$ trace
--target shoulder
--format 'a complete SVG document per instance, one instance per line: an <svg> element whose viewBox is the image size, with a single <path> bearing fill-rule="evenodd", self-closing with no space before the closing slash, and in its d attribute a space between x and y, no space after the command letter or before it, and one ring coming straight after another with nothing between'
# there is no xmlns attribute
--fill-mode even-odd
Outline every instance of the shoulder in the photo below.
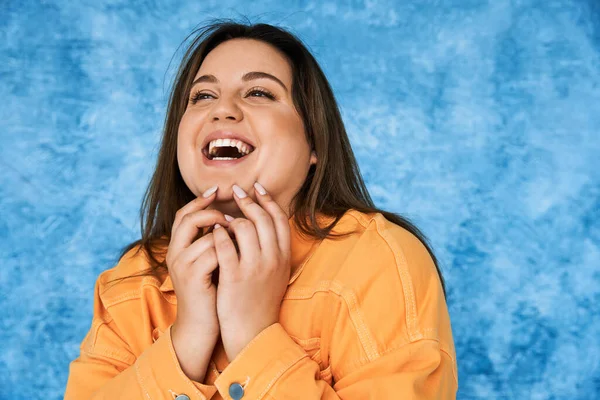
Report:
<svg viewBox="0 0 600 400"><path fill-rule="evenodd" d="M438 340L442 335L447 339L448 334L441 331L449 329L449 318L439 317L447 314L447 308L439 274L432 256L422 241L410 231L388 220L380 213L362 213L355 210L349 210L340 222L339 228L355 232L351 236L331 246L331 250L337 246L343 249L339 254L339 263L332 278L354 296L357 309L361 309L366 324L371 326L372 330L403 332L395 338L400 341L392 346L397 346L404 342L427 338Z"/></svg>
<svg viewBox="0 0 600 400"><path fill-rule="evenodd" d="M349 210L336 227L336 231L353 231L353 234L346 239L347 243L340 242L341 247L345 247L349 254L345 259L345 265L353 275L357 275L364 278L370 275L382 275L398 279L406 291L406 295L410 297L415 295L414 287L424 288L437 287L441 290L441 281L433 257L423 242L414 234L405 228L394 223L385 218L381 213L362 213L355 210Z"/></svg>

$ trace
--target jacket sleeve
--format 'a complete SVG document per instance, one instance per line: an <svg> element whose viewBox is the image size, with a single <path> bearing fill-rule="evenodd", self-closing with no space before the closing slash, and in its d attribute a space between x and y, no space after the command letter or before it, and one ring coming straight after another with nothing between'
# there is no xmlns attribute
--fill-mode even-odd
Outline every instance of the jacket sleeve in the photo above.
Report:
<svg viewBox="0 0 600 400"><path fill-rule="evenodd" d="M137 357L125 341L115 321L103 304L99 294L99 278L95 285L94 312L91 327L80 346L80 355L71 362L64 400L137 399L166 399L171 400L181 394L185 394L192 400L209 400L217 390L213 385L206 385L190 380L182 371L171 341L171 326L149 347Z"/></svg>
<svg viewBox="0 0 600 400"><path fill-rule="evenodd" d="M231 398L229 391L241 386L244 394L242 398L257 399L343 399L347 400L426 399L455 399L457 389L452 370L452 360L440 347L438 341L430 339L418 340L382 355L378 358L352 370L346 370L333 387L323 380L319 379L319 365L291 338L280 324L276 323L265 329L251 341L225 369L215 381L216 387L225 399Z"/></svg>

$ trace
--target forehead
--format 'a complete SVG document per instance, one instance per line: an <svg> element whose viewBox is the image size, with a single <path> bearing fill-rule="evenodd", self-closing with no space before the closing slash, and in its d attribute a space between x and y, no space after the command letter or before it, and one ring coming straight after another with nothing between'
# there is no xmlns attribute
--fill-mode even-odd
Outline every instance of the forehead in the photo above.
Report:
<svg viewBox="0 0 600 400"><path fill-rule="evenodd" d="M220 81L221 78L232 79L240 79L246 72L253 71L257 71L266 72L276 76L285 83L291 83L291 67L286 57L277 49L271 45L258 40L248 39L232 39L220 44L208 53L198 71L196 77L206 74L211 74L216 76Z"/></svg>

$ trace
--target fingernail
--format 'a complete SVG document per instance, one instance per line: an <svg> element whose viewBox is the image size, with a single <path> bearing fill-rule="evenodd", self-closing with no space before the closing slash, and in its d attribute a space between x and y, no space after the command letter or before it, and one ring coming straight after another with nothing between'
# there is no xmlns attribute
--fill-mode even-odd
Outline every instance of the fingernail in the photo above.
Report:
<svg viewBox="0 0 600 400"><path fill-rule="evenodd" d="M267 192L266 191L262 185L257 182L255 182L254 186L261 195L266 195Z"/></svg>
<svg viewBox="0 0 600 400"><path fill-rule="evenodd" d="M233 185L233 190L235 193L239 198L243 198L247 197L247 195L243 189L237 185Z"/></svg>
<svg viewBox="0 0 600 400"><path fill-rule="evenodd" d="M230 222L234 220L235 219L231 216L226 214L224 214L225 219Z"/></svg>
<svg viewBox="0 0 600 400"><path fill-rule="evenodd" d="M207 190L203 193L203 197L206 198L210 197L213 193L217 191L218 187L218 185L215 185Z"/></svg>
<svg viewBox="0 0 600 400"><path fill-rule="evenodd" d="M214 226L214 229L217 229L223 227L219 224L217 222Z"/></svg>

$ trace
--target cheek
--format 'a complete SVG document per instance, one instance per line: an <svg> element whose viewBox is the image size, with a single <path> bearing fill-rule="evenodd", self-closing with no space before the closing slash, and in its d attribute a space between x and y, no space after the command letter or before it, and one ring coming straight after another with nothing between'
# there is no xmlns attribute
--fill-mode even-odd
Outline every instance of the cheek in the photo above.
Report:
<svg viewBox="0 0 600 400"><path fill-rule="evenodd" d="M200 148L203 139L200 133L202 128L203 120L200 116L191 112L186 112L181 119L178 130L177 147L178 154L184 155L188 153L196 153Z"/></svg>
<svg viewBox="0 0 600 400"><path fill-rule="evenodd" d="M197 119L190 113L186 112L181 119L178 130L178 141L189 141L192 137L196 128L198 122L196 121Z"/></svg>
<svg viewBox="0 0 600 400"><path fill-rule="evenodd" d="M258 164L259 178L273 182L277 182L277 186L281 187L292 186L297 186L299 180L304 178L307 171L310 154L308 145L304 141L294 140L278 140L269 145L265 145L261 151L259 165Z"/></svg>
<svg viewBox="0 0 600 400"><path fill-rule="evenodd" d="M177 135L177 157L181 172L185 176L187 172L194 168L194 160L196 151L199 147L201 142L195 143L201 139L198 134L199 124L198 118L191 113L187 112L181 117Z"/></svg>

